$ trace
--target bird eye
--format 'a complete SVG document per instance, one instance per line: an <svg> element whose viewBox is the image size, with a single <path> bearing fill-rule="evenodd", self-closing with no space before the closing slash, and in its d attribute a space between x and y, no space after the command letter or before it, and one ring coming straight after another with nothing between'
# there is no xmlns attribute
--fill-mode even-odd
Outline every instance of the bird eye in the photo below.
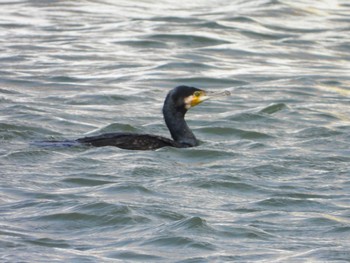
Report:
<svg viewBox="0 0 350 263"><path fill-rule="evenodd" d="M201 92L199 91L195 91L194 94L195 97L199 97L201 94Z"/></svg>

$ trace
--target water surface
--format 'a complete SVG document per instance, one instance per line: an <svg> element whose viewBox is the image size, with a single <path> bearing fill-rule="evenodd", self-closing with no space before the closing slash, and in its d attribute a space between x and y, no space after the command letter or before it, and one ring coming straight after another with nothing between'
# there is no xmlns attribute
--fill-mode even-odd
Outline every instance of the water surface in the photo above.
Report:
<svg viewBox="0 0 350 263"><path fill-rule="evenodd" d="M0 259L5 262L216 262L347 262L350 258L350 181L349 177L350 147L350 56L349 27L350 5L345 1L204 1L121 1L102 0L92 1L29 1L19 0L0 3L0 164L1 168L0 215ZM150 133L169 136L161 115L163 99L170 88L184 84L214 91L230 90L233 96L205 102L187 114L188 123L202 144L198 147L189 149L164 148L156 151L129 151L111 147L96 148L82 147L36 147L32 141L74 139L84 135L118 131Z"/></svg>

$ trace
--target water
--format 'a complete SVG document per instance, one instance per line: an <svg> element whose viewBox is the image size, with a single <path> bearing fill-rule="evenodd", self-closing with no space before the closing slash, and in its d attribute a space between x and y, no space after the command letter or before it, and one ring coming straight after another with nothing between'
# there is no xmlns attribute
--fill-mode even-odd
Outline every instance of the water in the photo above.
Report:
<svg viewBox="0 0 350 263"><path fill-rule="evenodd" d="M85 1L19 1L1 1L0 8L0 145L1 186L0 197L0 257L2 262L221 262L348 262L350 258L350 168L350 79L349 4L346 0L298 1L175 1L117 1L107 0ZM169 136L161 115L163 99L170 88L184 84L218 92L229 90L233 95L205 102L190 111L187 116L188 123L202 143L199 147L188 149L165 148L155 151L128 151L115 148L63 147L42 148L31 145L32 141L72 139L87 135L118 131L151 133Z"/></svg>

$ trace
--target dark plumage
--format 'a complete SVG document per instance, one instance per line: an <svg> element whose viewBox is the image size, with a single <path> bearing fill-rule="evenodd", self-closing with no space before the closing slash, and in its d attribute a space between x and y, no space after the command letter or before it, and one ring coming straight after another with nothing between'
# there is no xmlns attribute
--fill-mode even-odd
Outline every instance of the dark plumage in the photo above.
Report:
<svg viewBox="0 0 350 263"><path fill-rule="evenodd" d="M95 147L112 146L118 147L123 149L140 150L151 150L161 148L166 146L179 147L183 147L178 143L170 139L161 136L146 134L122 133L108 133L105 134L77 139L79 143L87 144Z"/></svg>
<svg viewBox="0 0 350 263"><path fill-rule="evenodd" d="M209 98L204 91L194 87L182 86L178 86L169 92L164 102L163 111L164 120L169 130L173 140L161 136L145 134L121 133L111 133L77 139L76 141L80 143L97 147L108 146L114 146L125 149L136 150L152 150L167 146L181 148L197 146L198 142L196 138L188 126L184 118L187 110L205 100Z"/></svg>

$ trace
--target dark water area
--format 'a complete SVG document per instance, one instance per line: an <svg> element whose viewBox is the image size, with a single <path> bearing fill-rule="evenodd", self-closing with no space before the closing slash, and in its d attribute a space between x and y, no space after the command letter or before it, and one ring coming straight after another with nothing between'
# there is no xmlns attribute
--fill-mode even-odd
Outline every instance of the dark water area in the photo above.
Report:
<svg viewBox="0 0 350 263"><path fill-rule="evenodd" d="M279 0L239 1L114 1L110 0L82 1L27 1L19 0L0 3L0 248L0 262L350 262L350 4L346 0L296 1ZM233 95L205 102L188 112L187 121L201 143L197 148L181 149L167 147L154 151L131 151L110 147L37 147L32 141L74 139L84 136L112 132L140 132L170 136L161 116L162 101L169 90L177 85L191 85L210 91L229 90Z"/></svg>

